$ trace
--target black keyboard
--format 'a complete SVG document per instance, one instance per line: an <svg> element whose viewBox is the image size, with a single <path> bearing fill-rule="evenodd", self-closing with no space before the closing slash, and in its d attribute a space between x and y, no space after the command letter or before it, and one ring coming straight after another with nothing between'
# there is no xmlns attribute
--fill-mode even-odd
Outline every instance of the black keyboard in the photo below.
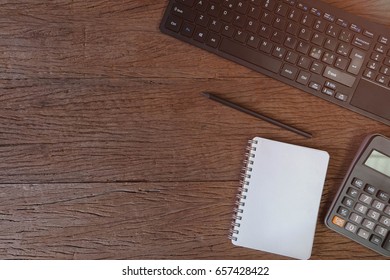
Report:
<svg viewBox="0 0 390 280"><path fill-rule="evenodd" d="M390 28L366 20L320 1L272 0L170 0L160 26L162 32L279 80L307 92L381 122L390 126Z"/></svg>

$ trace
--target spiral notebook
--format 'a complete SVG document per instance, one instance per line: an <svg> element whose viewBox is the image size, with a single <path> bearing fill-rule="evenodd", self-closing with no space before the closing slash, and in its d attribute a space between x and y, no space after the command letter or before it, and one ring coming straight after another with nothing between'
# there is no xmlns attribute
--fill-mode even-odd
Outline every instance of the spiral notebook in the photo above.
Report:
<svg viewBox="0 0 390 280"><path fill-rule="evenodd" d="M247 159L244 164L243 177L240 187L230 237L234 245L250 248L298 259L309 259L311 255L319 207L330 155L323 151L255 137L249 142L247 150Z"/></svg>

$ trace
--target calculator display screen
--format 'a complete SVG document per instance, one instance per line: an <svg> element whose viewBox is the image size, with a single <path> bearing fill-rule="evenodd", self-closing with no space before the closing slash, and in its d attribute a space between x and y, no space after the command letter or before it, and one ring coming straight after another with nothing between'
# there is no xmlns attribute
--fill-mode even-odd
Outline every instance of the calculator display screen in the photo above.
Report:
<svg viewBox="0 0 390 280"><path fill-rule="evenodd" d="M364 164L369 167L385 175L390 177L390 157L387 156L375 150L373 150L368 158Z"/></svg>

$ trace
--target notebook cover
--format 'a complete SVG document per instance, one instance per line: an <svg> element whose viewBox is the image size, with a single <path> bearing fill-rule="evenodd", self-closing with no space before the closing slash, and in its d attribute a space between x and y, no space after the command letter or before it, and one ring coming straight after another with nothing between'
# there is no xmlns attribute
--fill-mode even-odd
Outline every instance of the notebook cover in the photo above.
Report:
<svg viewBox="0 0 390 280"><path fill-rule="evenodd" d="M299 259L310 259L312 249L319 207L330 155L327 152L255 137L252 145L256 150L250 152L252 163L246 172L246 176L251 178L245 178L247 192L242 197L240 202L245 204L238 207L238 218L235 222L232 244Z"/></svg>

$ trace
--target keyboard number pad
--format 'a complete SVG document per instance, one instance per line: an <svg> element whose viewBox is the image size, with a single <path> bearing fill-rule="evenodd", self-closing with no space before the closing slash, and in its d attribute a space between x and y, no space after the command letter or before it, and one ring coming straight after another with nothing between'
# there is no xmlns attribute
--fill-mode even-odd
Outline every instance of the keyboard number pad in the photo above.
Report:
<svg viewBox="0 0 390 280"><path fill-rule="evenodd" d="M351 183L346 189L345 195L342 198L336 214L332 217L332 223L345 231L355 235L357 240L363 240L372 244L372 246L378 246L390 251L390 194L372 185L366 183L358 178L354 178Z"/></svg>

